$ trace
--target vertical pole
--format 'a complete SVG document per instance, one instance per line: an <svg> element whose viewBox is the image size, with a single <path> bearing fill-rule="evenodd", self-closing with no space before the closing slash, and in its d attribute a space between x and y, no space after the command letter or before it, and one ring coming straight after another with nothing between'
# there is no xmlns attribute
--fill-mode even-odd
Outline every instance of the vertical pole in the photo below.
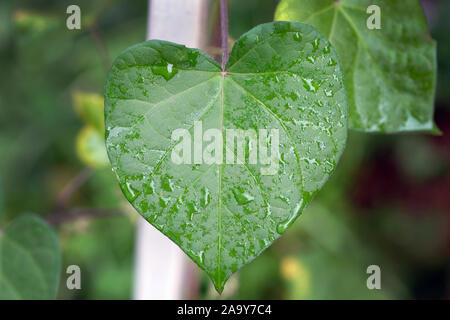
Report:
<svg viewBox="0 0 450 320"><path fill-rule="evenodd" d="M228 45L228 0L220 0L220 14L221 36L222 58L222 72L225 72L226 66L229 58Z"/></svg>
<svg viewBox="0 0 450 320"><path fill-rule="evenodd" d="M134 298L139 300L146 299L162 299L166 300L192 298L194 294L184 289L191 287L196 291L196 275L197 267L175 244L141 217L137 227L135 261L134 284ZM147 38L164 40L178 43L193 48L203 48L207 45L208 25L208 5L211 0L149 0L149 6Z"/></svg>

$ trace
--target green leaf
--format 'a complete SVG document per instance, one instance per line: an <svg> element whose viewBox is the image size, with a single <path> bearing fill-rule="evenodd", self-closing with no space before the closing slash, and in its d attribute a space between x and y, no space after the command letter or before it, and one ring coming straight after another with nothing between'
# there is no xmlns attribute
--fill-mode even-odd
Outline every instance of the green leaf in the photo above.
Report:
<svg viewBox="0 0 450 320"><path fill-rule="evenodd" d="M94 168L100 168L107 167L109 163L108 157L106 153L105 142L105 138L97 129L92 126L88 125L83 128L79 133L76 140L76 149L78 157L87 165Z"/></svg>
<svg viewBox="0 0 450 320"><path fill-rule="evenodd" d="M57 17L46 14L35 12L23 10L18 9L14 12L13 16L13 20L15 25L20 31L24 32L28 32L36 35L40 33L44 33L45 31L49 30L58 26L58 21Z"/></svg>
<svg viewBox="0 0 450 320"><path fill-rule="evenodd" d="M97 94L86 93L77 91L73 95L73 99L74 107L80 117L86 124L79 133L76 140L76 149L78 157L87 165L94 168L100 168L107 167L109 164L108 158L106 152L104 134L104 101L103 97Z"/></svg>
<svg viewBox="0 0 450 320"><path fill-rule="evenodd" d="M104 100L102 96L97 94L87 93L77 91L73 95L73 99L74 107L76 111L80 117L87 124L92 126L98 130L102 135L104 131Z"/></svg>
<svg viewBox="0 0 450 320"><path fill-rule="evenodd" d="M4 213L5 202L4 189L4 188L2 176L0 176L0 222L3 217Z"/></svg>
<svg viewBox="0 0 450 320"><path fill-rule="evenodd" d="M60 276L61 260L61 256L58 238L52 229L43 221L37 217L30 215L25 215L18 218L6 227L0 235L0 299L52 299L56 297L57 290Z"/></svg>
<svg viewBox="0 0 450 320"><path fill-rule="evenodd" d="M401 0L282 0L275 14L275 20L297 21L309 24L316 28L326 36L336 49L341 61L349 103L349 128L371 132L379 132L390 133L408 131L418 131L435 132L433 120L437 67L436 45L428 33L426 20L420 4L418 0L405 1ZM372 14L367 13L367 8L371 5L379 5L381 12L381 30L367 28L367 21Z"/></svg>
<svg viewBox="0 0 450 320"><path fill-rule="evenodd" d="M278 22L258 26L236 41L225 72L221 72L220 66L202 51L167 42L154 40L139 44L126 50L114 63L105 88L105 110L107 149L109 157L125 196L142 216L171 239L202 268L206 271L220 293L231 274L256 257L290 226L333 171L345 145L347 130L347 101L337 55L326 39L310 26L298 23ZM230 161L193 164L177 164L171 160L179 142L171 139L173 131L184 127L193 137L198 125L200 120L204 131L216 128L225 138L224 146L218 149L218 153L236 153L236 146L226 136L230 129L252 130L259 135L258 141L270 150L275 146L277 131L279 138L279 150L273 149L271 161L275 168L273 172L262 170L268 168L261 160L262 149L254 141L245 143L246 157L242 164L234 164ZM258 150L258 163L251 163L249 155ZM273 130L270 137L259 129ZM203 153L191 152L194 157L201 157ZM210 143L202 142L203 152Z"/></svg>

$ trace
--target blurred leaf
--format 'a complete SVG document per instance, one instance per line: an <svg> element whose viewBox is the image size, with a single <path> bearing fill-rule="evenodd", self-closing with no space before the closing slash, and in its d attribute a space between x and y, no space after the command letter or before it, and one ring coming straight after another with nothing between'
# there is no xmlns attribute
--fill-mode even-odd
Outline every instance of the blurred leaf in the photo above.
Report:
<svg viewBox="0 0 450 320"><path fill-rule="evenodd" d="M59 241L54 231L44 221L37 217L32 215L25 215L16 219L3 230L3 234L0 234L0 299L51 299L55 298L60 277L61 265L61 255Z"/></svg>
<svg viewBox="0 0 450 320"><path fill-rule="evenodd" d="M349 100L349 124L351 128L371 132L379 132L426 131L432 133L436 132L433 120L437 65L436 52L436 45L429 34L425 17L419 1L414 1L382 0L373 1L365 0L283 0L276 11L275 20L298 21L312 25L328 38L338 52L343 68L346 88ZM381 30L370 30L367 26L367 20L372 14L367 14L367 8L374 3L381 8Z"/></svg>
<svg viewBox="0 0 450 320"><path fill-rule="evenodd" d="M294 257L286 257L281 261L280 271L283 278L289 282L290 286L289 290L291 291L289 295L291 299L306 299L310 296L311 288L311 277L310 270L297 259Z"/></svg>
<svg viewBox="0 0 450 320"><path fill-rule="evenodd" d="M371 246L368 239L361 240L356 231L351 229L353 222L347 211L351 210L348 206L335 203L329 203L317 198L307 209L300 219L302 220L293 230L280 240L280 247L288 251L283 254L287 260L281 260L280 273L284 279L289 292L286 298L295 299L374 299L391 297L402 298L407 296L400 275L396 269L395 261L381 250ZM366 286L366 268L372 264L379 265L383 271L383 289L381 293L368 290ZM295 241L299 242L297 246L289 249ZM338 201L343 202L341 197Z"/></svg>
<svg viewBox="0 0 450 320"><path fill-rule="evenodd" d="M4 205L5 207L4 200L5 200L4 196L3 181L2 176L0 176L0 221L3 216L4 209Z"/></svg>
<svg viewBox="0 0 450 320"><path fill-rule="evenodd" d="M442 155L438 153L432 144L430 144L426 137L420 137L400 136L394 140L395 146L395 154L400 168L407 176L420 181L424 181L439 178L446 170L448 162ZM411 150L414 150L414 156L411 156Z"/></svg>
<svg viewBox="0 0 450 320"><path fill-rule="evenodd" d="M109 264L105 264L101 272L98 272L95 283L93 287L94 295L98 297L102 297L104 299L129 299L132 291L133 268L131 264L124 264L120 265L110 262Z"/></svg>
<svg viewBox="0 0 450 320"><path fill-rule="evenodd" d="M14 12L13 19L17 28L23 32L28 32L38 34L53 28L58 25L58 20L56 17L45 15L41 13L28 11L24 10L18 10Z"/></svg>
<svg viewBox="0 0 450 320"><path fill-rule="evenodd" d="M99 169L95 171L91 179L90 178L86 185L86 190L92 194L95 194L95 197L93 197L91 206L97 208L118 208L126 203L127 207L129 204L125 200L123 196L117 183L117 180L114 173L112 171L110 165L109 165L103 169Z"/></svg>
<svg viewBox="0 0 450 320"><path fill-rule="evenodd" d="M73 99L74 107L77 113L83 121L87 124L92 126L96 129L102 134L104 134L104 100L102 96L97 94L93 94L85 93L78 91L73 94Z"/></svg>
<svg viewBox="0 0 450 320"><path fill-rule="evenodd" d="M1 54L3 47L8 44L8 39L12 38L12 34L13 24L11 20L12 12L12 6L13 6L12 2L5 1L1 1L0 4L0 54Z"/></svg>
<svg viewBox="0 0 450 320"><path fill-rule="evenodd" d="M239 282L238 295L233 299L274 299L279 298L280 290L280 279L278 271L279 265L279 258L273 254L274 251L272 247L267 250L257 259L239 271ZM264 278L264 282L260 280Z"/></svg>
<svg viewBox="0 0 450 320"><path fill-rule="evenodd" d="M335 52L327 40L306 24L283 22L272 22L252 29L235 43L227 67L228 73L221 72L220 66L203 52L168 42L156 40L141 43L126 50L114 63L105 88L105 108L108 153L124 194L140 214L178 245L210 276L220 293L231 274L256 257L289 228L333 171L345 146L347 131L347 103L342 76ZM171 137L173 131L179 128L185 129L189 137L197 121L203 121L205 127L217 129L222 136L228 128L254 129L258 128L277 129L280 133L279 155L282 159L282 168L266 174L264 164L234 165L215 160L197 166L190 163L177 164L171 161L170 152L176 147ZM310 62L296 63L299 58ZM320 108L320 113L311 112L315 108Z"/></svg>
<svg viewBox="0 0 450 320"><path fill-rule="evenodd" d="M432 265L439 261L440 257L445 257L445 252L447 249L447 229L447 223L442 216L437 215L431 208L428 208L426 214L420 215L419 214L413 215L409 212L393 211L384 210L384 217L380 221L379 234L383 241L389 242L399 249L403 257L407 257L413 261L415 265Z"/></svg>
<svg viewBox="0 0 450 320"><path fill-rule="evenodd" d="M87 279L88 286L84 286L81 292L76 293L64 287L60 290L59 297L63 299L76 296L85 299L130 299L132 291L134 242L135 236L135 225L128 216L120 216L116 217L93 219L65 226L61 233L64 257L64 261L68 264L79 264L83 274L83 279Z"/></svg>
<svg viewBox="0 0 450 320"><path fill-rule="evenodd" d="M77 137L76 142L76 148L78 157L87 165L96 168L100 168L109 166L109 162L108 157L106 153L105 140L103 134L98 131L97 129L90 125L86 125L80 132Z"/></svg>
<svg viewBox="0 0 450 320"><path fill-rule="evenodd" d="M100 168L109 166L109 161L106 152L104 133L104 100L102 96L94 93L86 93L78 91L73 94L73 99L74 107L77 113L86 125L78 134L76 143L77 153L80 159L89 166L96 168Z"/></svg>
<svg viewBox="0 0 450 320"><path fill-rule="evenodd" d="M342 259L326 252L319 247L314 246L295 257L287 257L282 260L280 271L288 287L288 294L286 298L291 299L382 299L388 298L383 290L369 290L366 285L367 275L366 270L367 266L354 265L348 260L344 258Z"/></svg>
<svg viewBox="0 0 450 320"><path fill-rule="evenodd" d="M229 0L229 17L230 21L229 26L230 35L236 39L249 30L260 24L269 22L273 20L273 14L279 0L247 0L243 1L235 0ZM220 2L216 0L217 3Z"/></svg>

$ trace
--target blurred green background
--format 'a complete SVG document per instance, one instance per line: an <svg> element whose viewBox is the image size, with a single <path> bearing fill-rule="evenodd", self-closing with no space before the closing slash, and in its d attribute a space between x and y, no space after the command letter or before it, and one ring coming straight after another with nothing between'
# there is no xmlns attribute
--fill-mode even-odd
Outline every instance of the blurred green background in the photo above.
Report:
<svg viewBox="0 0 450 320"><path fill-rule="evenodd" d="M110 168L104 160L104 153L95 151L102 142L101 126L96 121L96 110L101 113L103 88L110 63L118 54L129 46L145 40L147 21L147 2L118 0L80 1L43 0L25 1L0 1L0 191L0 222L4 224L23 212L34 212L51 221L60 208L61 192L80 178L84 182L63 207L101 212L101 217L69 218L56 224L63 251L63 271L58 299L128 299L132 297L133 262L135 225L138 215L125 202ZM423 1L433 37L438 41L439 69L439 85L436 102L436 122L444 134L440 137L417 134L388 136L351 133L346 151L335 174L302 216L280 240L230 280L221 298L256 299L307 299L450 298L450 33L450 1ZM257 24L272 21L277 0L232 0L230 6L230 33L234 39ZM65 267L72 264L80 265L83 275L83 289L71 291L65 288ZM382 290L369 291L366 286L366 268L372 264L380 265L382 272ZM82 14L82 29L71 31L66 28L66 8L71 4L79 4ZM192 296L204 299L218 298L207 278L202 275L200 289Z"/></svg>

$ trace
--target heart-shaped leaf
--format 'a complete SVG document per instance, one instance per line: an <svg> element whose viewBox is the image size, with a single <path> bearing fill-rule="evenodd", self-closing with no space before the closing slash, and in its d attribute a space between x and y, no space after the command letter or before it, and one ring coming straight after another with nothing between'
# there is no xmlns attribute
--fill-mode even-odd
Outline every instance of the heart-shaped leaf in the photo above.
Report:
<svg viewBox="0 0 450 320"><path fill-rule="evenodd" d="M349 128L371 132L436 131L433 120L437 65L436 52L436 45L428 33L425 16L418 0L298 0L281 0L275 16L275 20L298 21L312 25L325 35L336 49L341 61L349 103Z"/></svg>
<svg viewBox="0 0 450 320"><path fill-rule="evenodd" d="M54 299L56 295L60 276L61 260L61 256L58 238L50 227L38 217L30 215L26 215L18 218L10 224L3 231L0 231L0 299Z"/></svg>
<svg viewBox="0 0 450 320"><path fill-rule="evenodd" d="M325 182L334 169L345 145L347 130L347 101L337 55L326 39L310 26L298 23L276 22L258 26L243 36L235 43L225 73L220 66L203 52L164 41L150 41L128 48L114 63L105 88L106 145L109 157L125 196L146 219L176 243L211 277L219 293L231 274L256 257L286 230L301 213L306 205Z"/></svg>

